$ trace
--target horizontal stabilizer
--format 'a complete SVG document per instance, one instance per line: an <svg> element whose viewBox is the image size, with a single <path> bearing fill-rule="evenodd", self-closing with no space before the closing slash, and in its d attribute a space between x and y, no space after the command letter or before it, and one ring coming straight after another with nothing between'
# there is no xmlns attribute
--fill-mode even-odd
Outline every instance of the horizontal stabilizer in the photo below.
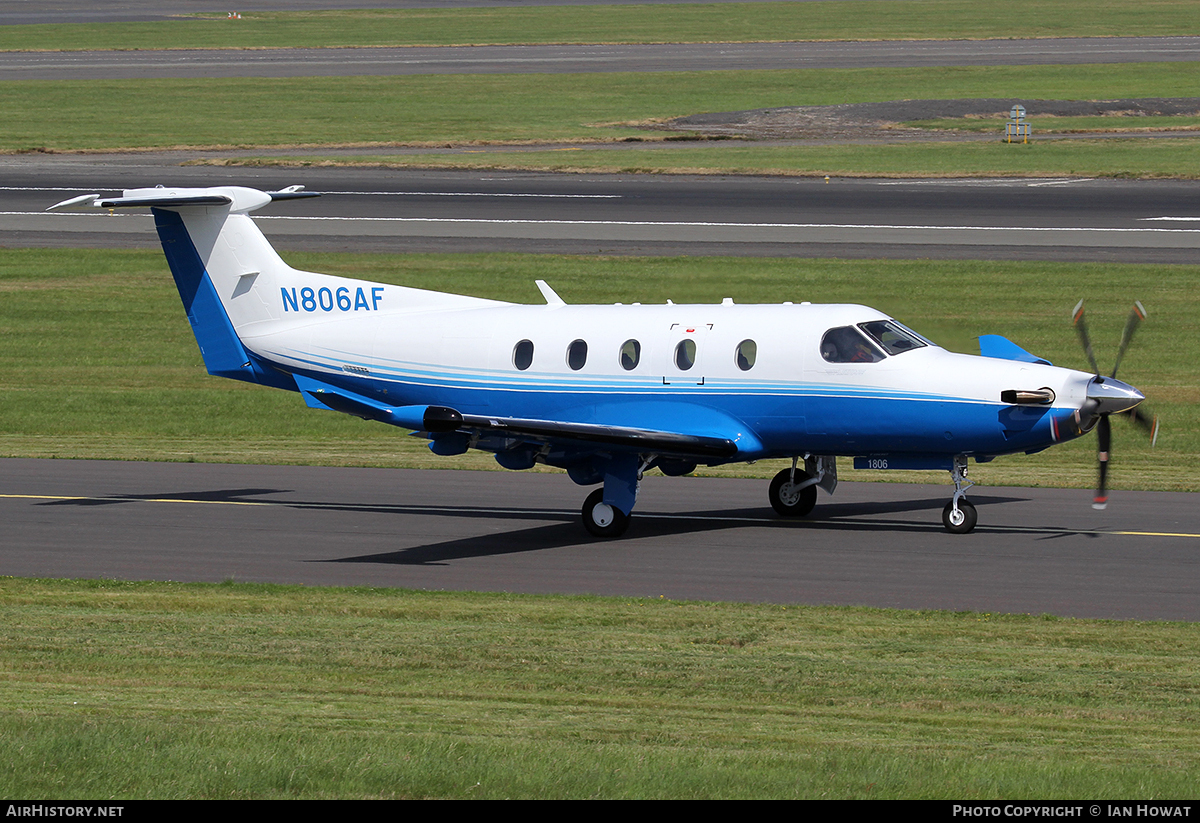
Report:
<svg viewBox="0 0 1200 823"><path fill-rule="evenodd" d="M221 195L180 195L172 191L168 194L164 189L164 193L144 196L103 197L97 194L89 194L63 201L48 208L47 211L57 211L148 207L191 206L226 205L232 203L232 197Z"/></svg>
<svg viewBox="0 0 1200 823"><path fill-rule="evenodd" d="M95 209L140 208L146 207L172 209L182 207L229 206L232 212L247 212L256 210L274 201L316 197L318 193L303 192L301 186L291 186L277 192L264 192L241 187L222 187L198 189L161 187L127 190L120 196L102 196L98 194L87 194L68 199L49 207L46 211L83 211Z"/></svg>

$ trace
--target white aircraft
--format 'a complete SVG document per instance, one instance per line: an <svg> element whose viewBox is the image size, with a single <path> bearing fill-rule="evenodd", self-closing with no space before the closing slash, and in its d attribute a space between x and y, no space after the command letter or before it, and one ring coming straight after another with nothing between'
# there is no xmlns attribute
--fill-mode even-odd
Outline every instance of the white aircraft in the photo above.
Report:
<svg viewBox="0 0 1200 823"><path fill-rule="evenodd" d="M955 491L942 514L946 530L967 533L977 524L977 510L966 499L968 461L986 462L1001 454L1038 451L1098 428L1101 463L1096 505L1103 507L1111 414L1127 413L1154 434L1154 418L1136 410L1144 395L1096 368L1079 304L1075 320L1095 373L1055 367L998 336L982 337L982 357L948 352L879 311L857 305L736 305L732 299L706 305L567 305L544 281L537 281L546 305L523 305L298 271L283 262L248 215L275 200L314 196L296 187L269 193L238 187L127 189L120 198L89 194L54 205L51 210L149 208L209 373L299 392L310 407L337 411L419 432L436 454L453 455L474 448L491 452L505 469L526 469L540 463L561 468L579 485L602 485L585 498L583 524L593 535L614 537L625 532L643 473L655 467L669 475L686 475L698 466L788 457L793 463L770 483L769 502L784 517L805 516L814 508L817 486L832 494L837 483L836 456L853 457L855 468L947 470ZM1122 340L1118 362L1144 313L1138 303Z"/></svg>

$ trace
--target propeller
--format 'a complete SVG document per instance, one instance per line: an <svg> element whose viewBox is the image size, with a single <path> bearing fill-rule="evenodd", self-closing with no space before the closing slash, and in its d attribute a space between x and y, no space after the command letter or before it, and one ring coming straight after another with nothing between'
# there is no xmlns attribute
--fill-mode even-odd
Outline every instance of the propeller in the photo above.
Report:
<svg viewBox="0 0 1200 823"><path fill-rule="evenodd" d="M1073 310L1073 321L1089 363L1095 376L1088 385L1087 398L1078 413L1081 430L1085 431L1094 423L1097 429L1098 447L1098 482L1092 508L1103 509L1107 506L1107 478L1111 447L1111 430L1110 415L1118 413L1128 415L1134 423L1151 437L1151 446L1156 443L1158 428L1158 417L1139 406L1144 397L1137 389L1116 379L1118 369L1138 327L1146 315L1144 307L1136 301L1124 329L1111 375L1107 377L1102 375L1096 360L1086 324L1082 299Z"/></svg>

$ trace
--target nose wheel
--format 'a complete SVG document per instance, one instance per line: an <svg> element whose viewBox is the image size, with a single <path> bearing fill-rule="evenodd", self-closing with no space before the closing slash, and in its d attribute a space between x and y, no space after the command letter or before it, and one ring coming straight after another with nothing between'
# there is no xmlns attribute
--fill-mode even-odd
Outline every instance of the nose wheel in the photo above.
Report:
<svg viewBox="0 0 1200 823"><path fill-rule="evenodd" d="M968 500L962 499L957 502L957 508L953 501L946 504L942 514L943 524L947 531L956 534L965 534L971 532L977 524L978 517L976 508Z"/></svg>
<svg viewBox="0 0 1200 823"><path fill-rule="evenodd" d="M803 470L793 468L783 470L776 475L769 487L769 499L773 508L783 517L804 517L812 511L816 502L816 479Z"/></svg>

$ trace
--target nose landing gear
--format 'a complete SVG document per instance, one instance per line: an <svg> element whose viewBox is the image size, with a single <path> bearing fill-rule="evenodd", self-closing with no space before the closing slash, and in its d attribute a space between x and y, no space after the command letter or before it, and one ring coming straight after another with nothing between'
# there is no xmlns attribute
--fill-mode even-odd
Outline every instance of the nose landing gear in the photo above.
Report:
<svg viewBox="0 0 1200 823"><path fill-rule="evenodd" d="M965 534L971 532L976 526L978 517L976 509L965 497L966 489L974 485L971 481L967 480L967 458L963 454L954 458L951 473L955 486L955 492L952 500L946 504L942 514L943 524L947 531L956 534Z"/></svg>
<svg viewBox="0 0 1200 823"><path fill-rule="evenodd" d="M797 469L794 464L791 469L784 469L775 476L769 487L769 500L776 512L784 517L803 517L809 514L815 506L817 496L816 487L818 480L803 470Z"/></svg>

